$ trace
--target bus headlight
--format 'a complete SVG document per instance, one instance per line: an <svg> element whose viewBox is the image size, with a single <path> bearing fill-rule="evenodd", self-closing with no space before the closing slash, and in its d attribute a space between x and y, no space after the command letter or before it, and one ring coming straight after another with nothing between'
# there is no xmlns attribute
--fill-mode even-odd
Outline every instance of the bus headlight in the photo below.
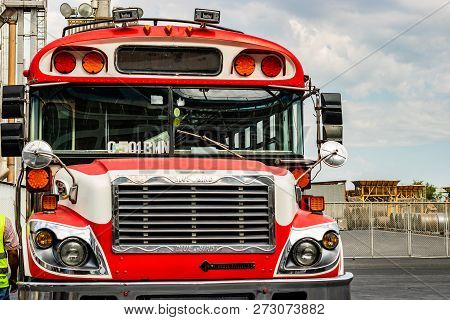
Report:
<svg viewBox="0 0 450 320"><path fill-rule="evenodd" d="M88 257L88 251L87 247L80 239L74 238L67 238L60 244L57 251L61 262L67 266L72 267L77 267L83 265L86 261Z"/></svg>
<svg viewBox="0 0 450 320"><path fill-rule="evenodd" d="M294 246L292 250L292 258L295 263L300 266L311 266L315 264L319 260L320 256L320 250L319 246L315 243L309 240L303 240L297 242Z"/></svg>

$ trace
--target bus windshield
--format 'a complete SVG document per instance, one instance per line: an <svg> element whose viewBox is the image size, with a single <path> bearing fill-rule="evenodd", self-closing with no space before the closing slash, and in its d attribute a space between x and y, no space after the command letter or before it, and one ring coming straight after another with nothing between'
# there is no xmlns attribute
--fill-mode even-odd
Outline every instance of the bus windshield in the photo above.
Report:
<svg viewBox="0 0 450 320"><path fill-rule="evenodd" d="M57 153L89 153L163 155L183 154L187 156L192 155L213 155L227 153L223 149L205 139L199 139L196 135L214 140L241 155L268 155L266 154L299 156L303 154L301 97L296 93L286 90L250 89L137 87L77 86L59 85L37 88L31 92L31 105L30 134L31 140L40 139L47 141ZM181 130L195 135L180 134Z"/></svg>

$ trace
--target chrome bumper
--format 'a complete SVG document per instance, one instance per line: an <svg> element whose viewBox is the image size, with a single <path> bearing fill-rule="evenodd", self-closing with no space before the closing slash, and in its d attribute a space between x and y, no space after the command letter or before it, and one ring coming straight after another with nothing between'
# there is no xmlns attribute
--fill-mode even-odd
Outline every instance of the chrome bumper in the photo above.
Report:
<svg viewBox="0 0 450 320"><path fill-rule="evenodd" d="M350 283L354 277L350 272L335 278L299 279L238 280L216 281L185 281L177 282L173 281L149 282L63 282L59 283L37 282L29 282L19 283L19 299L45 300L90 299L125 299L129 300L140 299L221 299L225 298L234 299L281 299L285 300L302 299L320 300L325 299L350 299Z"/></svg>

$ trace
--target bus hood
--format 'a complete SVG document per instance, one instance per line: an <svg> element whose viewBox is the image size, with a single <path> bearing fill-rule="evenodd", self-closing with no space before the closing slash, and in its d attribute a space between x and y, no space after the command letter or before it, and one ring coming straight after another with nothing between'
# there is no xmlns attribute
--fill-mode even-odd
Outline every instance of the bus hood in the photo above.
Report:
<svg viewBox="0 0 450 320"><path fill-rule="evenodd" d="M275 219L278 224L285 226L291 223L298 209L295 191L295 179L291 173L285 169L268 166L260 162L247 160L188 158L139 158L135 159L114 159L96 160L90 164L76 165L69 167L79 187L77 202L73 204L68 200L63 200L59 203L71 209L87 220L97 224L105 224L110 222L112 218L112 184L119 179L126 179L137 184L142 184L154 177L163 177L174 183L191 184L189 183L202 184L214 183L224 177L255 177L266 176L274 181L275 191ZM64 170L60 170L56 175L56 180L61 180L71 187L71 178Z"/></svg>

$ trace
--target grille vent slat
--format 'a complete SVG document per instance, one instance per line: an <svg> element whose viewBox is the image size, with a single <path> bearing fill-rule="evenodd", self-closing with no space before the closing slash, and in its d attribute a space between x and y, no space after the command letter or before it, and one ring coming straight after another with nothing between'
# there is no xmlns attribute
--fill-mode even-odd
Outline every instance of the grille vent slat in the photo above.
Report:
<svg viewBox="0 0 450 320"><path fill-rule="evenodd" d="M118 184L114 189L116 201L115 246L185 245L270 245L273 226L270 217L271 213L269 191L269 186L264 184L250 185L194 185Z"/></svg>

